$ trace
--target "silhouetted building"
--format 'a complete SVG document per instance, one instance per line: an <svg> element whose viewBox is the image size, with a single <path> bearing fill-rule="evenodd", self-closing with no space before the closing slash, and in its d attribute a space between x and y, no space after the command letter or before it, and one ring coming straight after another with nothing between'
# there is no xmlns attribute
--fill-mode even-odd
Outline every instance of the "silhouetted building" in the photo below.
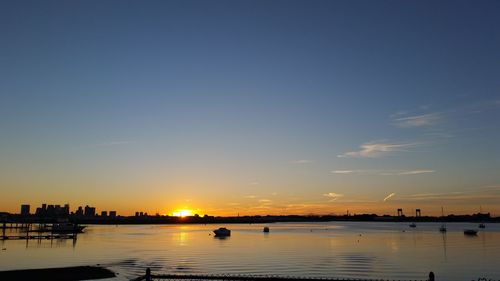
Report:
<svg viewBox="0 0 500 281"><path fill-rule="evenodd" d="M108 215L107 211L101 211L101 217L107 217Z"/></svg>
<svg viewBox="0 0 500 281"><path fill-rule="evenodd" d="M41 204L43 205L35 210L37 211L34 213L38 216L46 216L47 212L47 204Z"/></svg>
<svg viewBox="0 0 500 281"><path fill-rule="evenodd" d="M65 204L62 210L63 215L67 215L66 216L70 214L70 206L69 204Z"/></svg>
<svg viewBox="0 0 500 281"><path fill-rule="evenodd" d="M36 209L35 214L39 217L67 217L69 214L69 204L65 204L63 208L61 205L52 205L42 204L42 206Z"/></svg>
<svg viewBox="0 0 500 281"><path fill-rule="evenodd" d="M22 204L24 205L21 205L21 210L20 214L23 216L29 216L30 214L30 205L26 204Z"/></svg>
<svg viewBox="0 0 500 281"><path fill-rule="evenodd" d="M109 217L114 218L116 218L117 215L116 211L110 211L109 213Z"/></svg>
<svg viewBox="0 0 500 281"><path fill-rule="evenodd" d="M75 213L76 216L82 217L84 214L84 213L83 209L80 205Z"/></svg>
<svg viewBox="0 0 500 281"><path fill-rule="evenodd" d="M87 205L86 204L84 211L84 215L87 217L94 217L96 213L96 209L95 207L91 207Z"/></svg>

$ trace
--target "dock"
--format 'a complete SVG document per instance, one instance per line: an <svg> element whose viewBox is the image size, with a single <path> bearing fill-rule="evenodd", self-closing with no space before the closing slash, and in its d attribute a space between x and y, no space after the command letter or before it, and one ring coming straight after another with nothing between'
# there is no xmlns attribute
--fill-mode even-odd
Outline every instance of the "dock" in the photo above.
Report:
<svg viewBox="0 0 500 281"><path fill-rule="evenodd" d="M1 233L0 237L0 241L11 240L42 240L65 239L77 239L77 233L55 233L51 231L52 225L54 224L40 223L21 223L1 222L0 225ZM14 234L7 234L7 230L11 230L14 229L20 230Z"/></svg>
<svg viewBox="0 0 500 281"><path fill-rule="evenodd" d="M243 275L221 274L151 274L150 268L148 268L145 275L129 280L132 281L141 281L164 280L169 280L184 281L188 280L193 281L214 280L227 281L396 281L394 280L387 279L353 278L341 278L319 277L306 277L296 276L274 275ZM434 273L430 272L428 280L427 278L418 280L408 280L411 281L434 281Z"/></svg>

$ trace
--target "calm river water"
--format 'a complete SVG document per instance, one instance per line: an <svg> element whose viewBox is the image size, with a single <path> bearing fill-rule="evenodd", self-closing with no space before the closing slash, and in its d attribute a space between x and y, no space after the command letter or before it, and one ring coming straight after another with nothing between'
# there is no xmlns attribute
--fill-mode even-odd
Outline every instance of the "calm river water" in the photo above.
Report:
<svg viewBox="0 0 500 281"><path fill-rule="evenodd" d="M268 224L271 233L262 233L263 224L228 224L224 226L232 230L232 236L226 239L213 238L212 230L222 225L153 225L109 226L89 225L84 234L79 235L75 244L72 240L50 241L0 241L0 270L100 264L110 268L120 275L112 280L128 280L144 273L146 267L150 267L154 273L196 273L269 274L326 277L405 279L426 279L429 271L434 271L438 280L471 280L483 277L500 280L500 224L489 224L474 237L463 236L463 228L477 228L477 224L467 223L447 223L448 232L442 235L438 230L440 223L419 223L416 228L410 229L407 223L331 222L327 223L282 223Z"/></svg>

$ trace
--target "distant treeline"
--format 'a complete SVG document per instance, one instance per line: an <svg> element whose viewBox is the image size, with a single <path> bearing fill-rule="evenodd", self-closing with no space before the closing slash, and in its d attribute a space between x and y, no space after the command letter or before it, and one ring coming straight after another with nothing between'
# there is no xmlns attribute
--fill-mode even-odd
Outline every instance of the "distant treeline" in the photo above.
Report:
<svg viewBox="0 0 500 281"><path fill-rule="evenodd" d="M500 222L500 217L491 217L489 213L483 214L479 213L470 215L450 215L442 217L424 216L417 217L401 216L391 216L387 215L381 216L374 214L342 215L343 216L329 215L288 215L278 216L274 215L260 216L240 216L232 217L210 216L194 216L180 217L156 215L130 216L103 217L99 216L85 217L72 215L61 217L41 217L33 215L27 216L23 216L16 214L0 213L0 222L29 222L36 223L66 221L81 224L180 224L184 223L203 224L238 223L263 223L286 222L316 222L339 221L363 221L386 222Z"/></svg>

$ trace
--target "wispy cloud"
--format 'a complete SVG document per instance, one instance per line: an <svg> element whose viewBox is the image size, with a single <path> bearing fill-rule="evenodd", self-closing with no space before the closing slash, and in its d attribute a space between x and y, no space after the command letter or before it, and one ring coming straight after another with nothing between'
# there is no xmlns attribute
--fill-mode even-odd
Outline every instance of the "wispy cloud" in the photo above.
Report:
<svg viewBox="0 0 500 281"><path fill-rule="evenodd" d="M487 186L489 187L480 188L478 187L473 189L460 191L437 193L421 193L406 195L398 195L398 200L404 202L410 202L415 201L431 203L436 202L449 202L469 204L473 203L482 204L490 203L496 204L500 198L500 186Z"/></svg>
<svg viewBox="0 0 500 281"><path fill-rule="evenodd" d="M434 170L411 170L409 171L403 171L398 174L399 175L414 175L428 173L433 173L436 171Z"/></svg>
<svg viewBox="0 0 500 281"><path fill-rule="evenodd" d="M314 161L305 159L301 159L299 160L295 160L290 163L295 164L307 164L314 163L312 162Z"/></svg>
<svg viewBox="0 0 500 281"><path fill-rule="evenodd" d="M395 125L402 128L407 128L427 126L435 125L441 121L443 117L442 114L438 113L429 113L427 114L417 115L398 118L394 119L394 125Z"/></svg>
<svg viewBox="0 0 500 281"><path fill-rule="evenodd" d="M372 169L374 170L336 170L329 172L332 174L348 175L349 174L368 175L391 176L398 176L415 175L429 173L433 173L437 171L428 169L410 170L378 170Z"/></svg>
<svg viewBox="0 0 500 281"><path fill-rule="evenodd" d="M336 174L350 174L355 172L357 171L349 170L333 170L335 171L331 171L331 173Z"/></svg>
<svg viewBox="0 0 500 281"><path fill-rule="evenodd" d="M343 194L333 193L335 192L331 192L329 193L323 194L323 196L327 197L331 200L328 201L335 201L341 197L345 196Z"/></svg>
<svg viewBox="0 0 500 281"><path fill-rule="evenodd" d="M254 199L258 197L255 195L247 195L245 196L244 197L244 198L249 199Z"/></svg>
<svg viewBox="0 0 500 281"><path fill-rule="evenodd" d="M258 200L258 202L264 205L271 204L272 202L272 200L266 199L262 199Z"/></svg>
<svg viewBox="0 0 500 281"><path fill-rule="evenodd" d="M360 150L356 151L347 152L338 156L338 157L345 158L361 157L370 158L377 157L388 154L393 152L410 151L408 150L422 144L417 142L395 143L373 142L369 143L365 143L360 146Z"/></svg>
<svg viewBox="0 0 500 281"><path fill-rule="evenodd" d="M392 193L388 195L383 199L383 202L385 202L396 195L396 193Z"/></svg>
<svg viewBox="0 0 500 281"><path fill-rule="evenodd" d="M252 185L259 185L260 183L256 181L252 181L254 182L250 182L247 184Z"/></svg>

